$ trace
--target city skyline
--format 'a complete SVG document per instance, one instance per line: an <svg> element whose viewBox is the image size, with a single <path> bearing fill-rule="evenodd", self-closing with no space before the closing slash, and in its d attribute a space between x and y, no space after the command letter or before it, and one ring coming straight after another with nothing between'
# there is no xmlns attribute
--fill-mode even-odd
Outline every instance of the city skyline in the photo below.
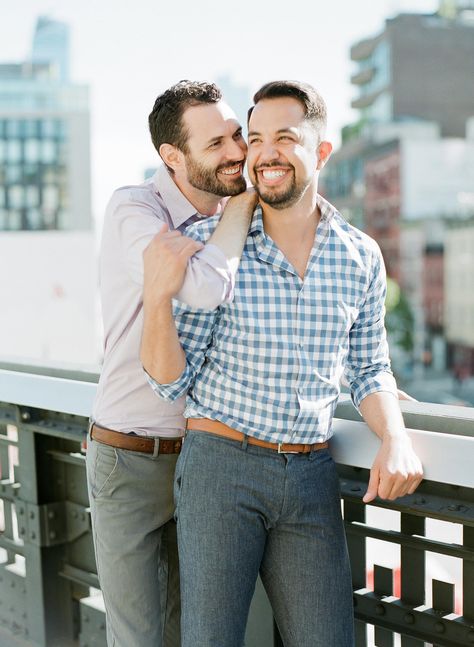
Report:
<svg viewBox="0 0 474 647"><path fill-rule="evenodd" d="M188 7L184 21L182 7L166 7L166 16L154 3L144 0L118 7L109 1L97 5L87 2L80 5L71 1L19 0L16 13L3 20L0 26L0 62L13 62L26 59L30 54L29 45L37 18L44 14L70 24L72 43L71 75L73 82L91 84L93 215L100 224L105 205L114 187L141 181L145 169L157 163L157 156L149 140L147 129L147 116L157 94L181 78L206 78L212 80L228 76L233 84L249 88L250 95L264 82L272 78L300 78L316 85L327 100L329 111L328 137L338 146L340 128L354 119L355 113L349 108L353 92L350 86L350 76L353 71L348 54L350 46L356 41L375 34L383 28L385 19L403 11L430 13L436 11L439 2L429 0L401 1L385 0L375 3L363 0L356 6L337 1L324 13L315 6L307 8L301 0L292 3L291 12L271 11L268 4L256 6L244 0L233 19L227 12L217 11L210 0Z"/></svg>

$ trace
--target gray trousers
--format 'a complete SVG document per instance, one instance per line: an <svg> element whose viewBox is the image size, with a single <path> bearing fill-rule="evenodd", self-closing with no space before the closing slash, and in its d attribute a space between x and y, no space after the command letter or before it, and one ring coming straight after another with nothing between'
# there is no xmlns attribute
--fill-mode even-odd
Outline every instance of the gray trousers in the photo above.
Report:
<svg viewBox="0 0 474 647"><path fill-rule="evenodd" d="M94 542L99 579L106 609L108 647L180 647L180 612L179 573L173 498L173 482L177 455L161 455L154 457L149 454L113 448L94 441L89 436L86 463Z"/></svg>

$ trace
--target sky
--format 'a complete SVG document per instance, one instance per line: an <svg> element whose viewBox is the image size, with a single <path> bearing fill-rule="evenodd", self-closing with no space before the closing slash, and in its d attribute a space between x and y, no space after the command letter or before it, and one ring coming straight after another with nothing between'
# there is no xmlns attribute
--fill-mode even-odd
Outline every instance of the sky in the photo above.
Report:
<svg viewBox="0 0 474 647"><path fill-rule="evenodd" d="M16 0L14 4L0 0L2 17L0 24L0 62L21 61L28 57L36 19L41 14L69 23L71 27L71 75L74 82L88 84L91 92L91 133L93 216L100 222L108 197L117 186L141 182L145 168L156 166L158 159L150 141L147 126L147 118L157 94L182 78L216 81L219 77L228 76L238 85L247 86L253 94L265 81L286 78L303 80L315 86L327 100L329 116L328 136L337 146L341 127L356 118L349 105L354 93L349 81L353 68L349 55L350 44L381 31L385 19L403 11L427 13L434 12L439 4L437 0L333 0L327 3L316 0L251 0L245 0L227 5L214 0L162 2L146 0Z"/></svg>

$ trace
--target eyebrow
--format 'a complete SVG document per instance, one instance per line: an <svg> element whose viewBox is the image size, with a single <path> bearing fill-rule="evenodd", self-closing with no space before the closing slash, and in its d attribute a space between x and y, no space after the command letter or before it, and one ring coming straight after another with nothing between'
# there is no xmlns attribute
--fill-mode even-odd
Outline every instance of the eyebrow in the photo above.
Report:
<svg viewBox="0 0 474 647"><path fill-rule="evenodd" d="M223 134L222 136L217 136L207 141L206 145L210 145L211 144L216 143L223 140L224 138ZM231 135L234 136L239 133L242 133L242 127L240 126L234 131L235 132Z"/></svg>
<svg viewBox="0 0 474 647"><path fill-rule="evenodd" d="M294 130L295 127L287 127L285 128L277 129L276 134L287 133L291 133L294 135L296 134ZM262 134L257 131L251 131L248 133L248 137L258 135Z"/></svg>

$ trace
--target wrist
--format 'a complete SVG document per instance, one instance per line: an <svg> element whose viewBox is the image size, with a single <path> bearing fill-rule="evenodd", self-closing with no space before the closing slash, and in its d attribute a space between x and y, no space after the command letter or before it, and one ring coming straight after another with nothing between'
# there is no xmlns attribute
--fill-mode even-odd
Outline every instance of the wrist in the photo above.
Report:
<svg viewBox="0 0 474 647"><path fill-rule="evenodd" d="M168 293L158 293L154 292L150 295L144 293L143 303L143 307L145 312L161 312L173 309L172 308L172 299L175 295Z"/></svg>

